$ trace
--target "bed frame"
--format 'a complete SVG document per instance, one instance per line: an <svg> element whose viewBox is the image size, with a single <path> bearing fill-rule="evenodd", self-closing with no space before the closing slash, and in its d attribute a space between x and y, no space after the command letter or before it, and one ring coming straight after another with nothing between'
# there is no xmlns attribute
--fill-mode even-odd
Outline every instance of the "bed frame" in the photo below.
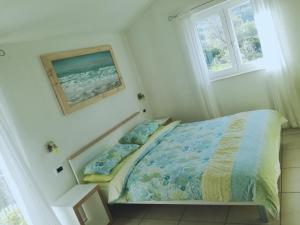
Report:
<svg viewBox="0 0 300 225"><path fill-rule="evenodd" d="M82 168L91 160L100 153L98 149L105 149L117 143L121 136L122 136L137 124L145 119L141 112L136 112L131 115L104 133L81 148L73 154L68 158L71 168L78 183L82 183L83 173ZM146 204L181 205L212 205L235 206L257 206L257 208L260 218L263 223L268 223L269 220L267 212L264 206L258 205L253 202L211 202L199 200L195 200L191 201L161 201L141 202L137 202L115 203L116 204Z"/></svg>

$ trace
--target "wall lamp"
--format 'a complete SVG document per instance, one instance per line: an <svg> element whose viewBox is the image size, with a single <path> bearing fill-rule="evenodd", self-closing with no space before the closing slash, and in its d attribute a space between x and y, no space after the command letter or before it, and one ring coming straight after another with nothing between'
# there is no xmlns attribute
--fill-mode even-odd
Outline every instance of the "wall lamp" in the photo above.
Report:
<svg viewBox="0 0 300 225"><path fill-rule="evenodd" d="M138 100L143 100L145 97L146 96L142 93L138 93L137 96Z"/></svg>
<svg viewBox="0 0 300 225"><path fill-rule="evenodd" d="M0 56L5 56L6 54L6 52L4 50L0 49Z"/></svg>
<svg viewBox="0 0 300 225"><path fill-rule="evenodd" d="M46 146L47 151L50 153L58 153L59 152L59 148L57 146L53 141L48 141L50 142L46 143L45 148Z"/></svg>

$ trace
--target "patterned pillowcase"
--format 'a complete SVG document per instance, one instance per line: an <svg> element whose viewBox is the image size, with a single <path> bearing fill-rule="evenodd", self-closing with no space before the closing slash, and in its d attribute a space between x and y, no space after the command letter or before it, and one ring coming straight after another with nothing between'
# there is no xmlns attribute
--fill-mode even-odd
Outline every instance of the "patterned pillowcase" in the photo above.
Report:
<svg viewBox="0 0 300 225"><path fill-rule="evenodd" d="M171 118L169 117L165 117L167 118L155 119L155 121L159 123L160 126L164 126L167 125L167 121L168 123L172 122Z"/></svg>
<svg viewBox="0 0 300 225"><path fill-rule="evenodd" d="M133 129L123 136L119 141L119 143L124 144L137 144L141 145L145 144L148 139L160 126L159 122L157 121L149 120L144 122L143 122L138 125Z"/></svg>
<svg viewBox="0 0 300 225"><path fill-rule="evenodd" d="M100 154L86 165L84 171L84 175L97 174L105 175L109 175L115 167L129 155L138 149L141 146L134 144L117 144L110 150Z"/></svg>

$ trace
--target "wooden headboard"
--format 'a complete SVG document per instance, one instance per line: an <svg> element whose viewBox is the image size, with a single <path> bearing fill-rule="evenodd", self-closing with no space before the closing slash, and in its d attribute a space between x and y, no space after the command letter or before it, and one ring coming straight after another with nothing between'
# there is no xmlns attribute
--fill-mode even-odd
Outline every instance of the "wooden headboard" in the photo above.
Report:
<svg viewBox="0 0 300 225"><path fill-rule="evenodd" d="M96 138L81 148L69 157L68 159L72 170L78 183L81 183L83 175L83 169L85 165L97 155L106 149L116 144L121 137L122 136L137 124L143 120L143 117L141 116L141 112L136 112L131 115L120 122Z"/></svg>

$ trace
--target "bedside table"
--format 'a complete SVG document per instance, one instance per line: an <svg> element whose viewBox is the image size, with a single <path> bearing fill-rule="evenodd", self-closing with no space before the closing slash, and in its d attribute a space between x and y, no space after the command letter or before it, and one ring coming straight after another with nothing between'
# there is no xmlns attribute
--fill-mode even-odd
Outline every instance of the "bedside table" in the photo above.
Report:
<svg viewBox="0 0 300 225"><path fill-rule="evenodd" d="M55 213L62 225L107 225L111 223L112 219L109 211L105 203L103 203L100 188L97 184L81 184L75 186L56 201L52 207Z"/></svg>

